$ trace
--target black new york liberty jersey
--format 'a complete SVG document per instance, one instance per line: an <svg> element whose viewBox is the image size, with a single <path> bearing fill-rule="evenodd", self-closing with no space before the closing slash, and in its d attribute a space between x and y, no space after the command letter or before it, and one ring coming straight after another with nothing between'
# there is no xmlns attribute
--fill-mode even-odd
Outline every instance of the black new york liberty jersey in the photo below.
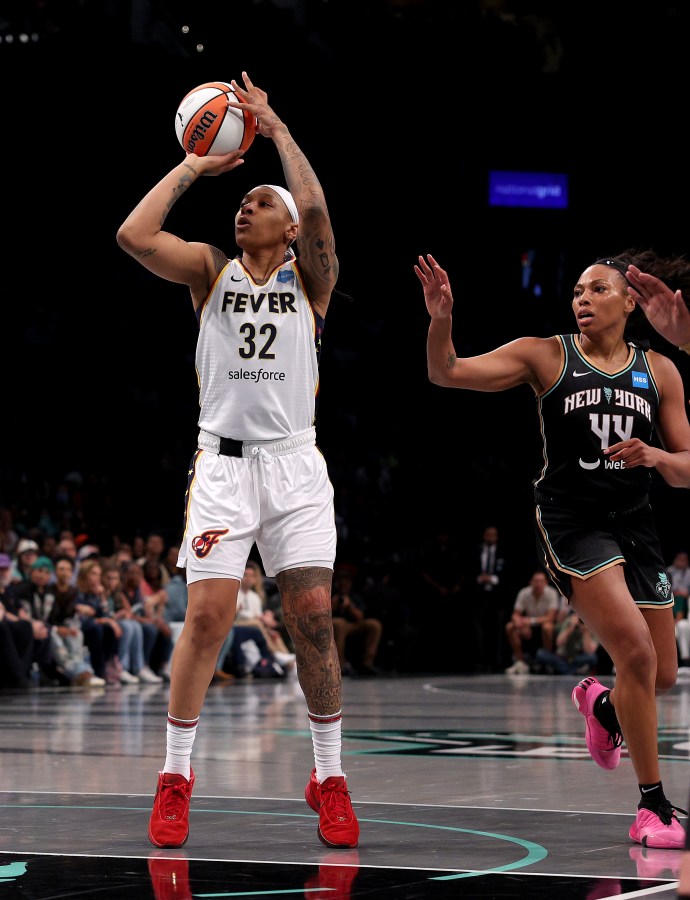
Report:
<svg viewBox="0 0 690 900"><path fill-rule="evenodd" d="M636 437L648 444L651 440L659 401L658 389L645 352L631 344L629 360L616 374L608 374L595 367L581 350L578 335L559 335L564 352L564 365L555 383L537 399L543 443L544 465L534 481L542 502L551 502L568 507L590 505L611 510L627 510L647 494L651 478L649 468L639 466L626 470L623 462L611 460L602 450L618 441Z"/></svg>

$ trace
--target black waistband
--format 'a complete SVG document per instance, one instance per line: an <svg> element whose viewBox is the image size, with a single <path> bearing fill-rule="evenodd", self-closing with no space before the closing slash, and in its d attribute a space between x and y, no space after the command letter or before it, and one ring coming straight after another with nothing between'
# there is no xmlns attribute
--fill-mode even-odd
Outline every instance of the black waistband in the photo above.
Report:
<svg viewBox="0 0 690 900"><path fill-rule="evenodd" d="M233 457L242 457L242 452L243 442L238 440L221 437L218 451L220 455L223 455Z"/></svg>
<svg viewBox="0 0 690 900"><path fill-rule="evenodd" d="M626 508L614 509L607 507L600 507L590 501L578 501L571 498L566 502L561 498L555 498L535 487L534 492L535 503L541 506L558 508L563 510L577 513L586 512L593 516L597 515L609 518L616 518L628 515L638 511L649 505L649 495L643 495Z"/></svg>

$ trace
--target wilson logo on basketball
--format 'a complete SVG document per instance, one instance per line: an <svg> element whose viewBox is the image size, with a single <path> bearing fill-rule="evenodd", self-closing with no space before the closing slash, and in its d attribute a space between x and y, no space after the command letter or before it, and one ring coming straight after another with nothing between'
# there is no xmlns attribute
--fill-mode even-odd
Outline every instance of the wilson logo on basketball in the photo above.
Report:
<svg viewBox="0 0 690 900"><path fill-rule="evenodd" d="M189 136L186 147L189 152L193 152L197 142L205 139L206 133L213 125L218 116L210 111L206 111L199 119L194 129Z"/></svg>
<svg viewBox="0 0 690 900"><path fill-rule="evenodd" d="M228 533L229 529L208 529L192 539L192 549L198 559L202 559L208 556L213 546L219 543L221 537Z"/></svg>

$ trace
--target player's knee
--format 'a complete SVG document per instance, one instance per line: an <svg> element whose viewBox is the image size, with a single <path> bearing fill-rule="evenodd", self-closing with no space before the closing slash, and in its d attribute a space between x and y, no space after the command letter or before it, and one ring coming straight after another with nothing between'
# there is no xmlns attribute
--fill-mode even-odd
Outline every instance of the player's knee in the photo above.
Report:
<svg viewBox="0 0 690 900"><path fill-rule="evenodd" d="M226 611L213 604L199 604L192 610L188 609L185 621L185 630L193 642L222 642L229 632L231 625Z"/></svg>
<svg viewBox="0 0 690 900"><path fill-rule="evenodd" d="M656 676L655 691L657 695L663 694L667 692L675 686L677 678L677 663L674 659L665 664L659 663Z"/></svg>

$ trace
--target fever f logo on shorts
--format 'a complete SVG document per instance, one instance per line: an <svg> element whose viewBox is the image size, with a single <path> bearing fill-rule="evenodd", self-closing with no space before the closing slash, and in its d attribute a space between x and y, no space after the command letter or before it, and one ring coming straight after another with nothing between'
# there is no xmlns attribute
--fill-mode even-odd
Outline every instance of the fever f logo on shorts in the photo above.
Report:
<svg viewBox="0 0 690 900"><path fill-rule="evenodd" d="M193 551L198 559L202 559L208 556L213 546L219 543L221 537L228 533L229 529L208 529L193 538L191 543Z"/></svg>

